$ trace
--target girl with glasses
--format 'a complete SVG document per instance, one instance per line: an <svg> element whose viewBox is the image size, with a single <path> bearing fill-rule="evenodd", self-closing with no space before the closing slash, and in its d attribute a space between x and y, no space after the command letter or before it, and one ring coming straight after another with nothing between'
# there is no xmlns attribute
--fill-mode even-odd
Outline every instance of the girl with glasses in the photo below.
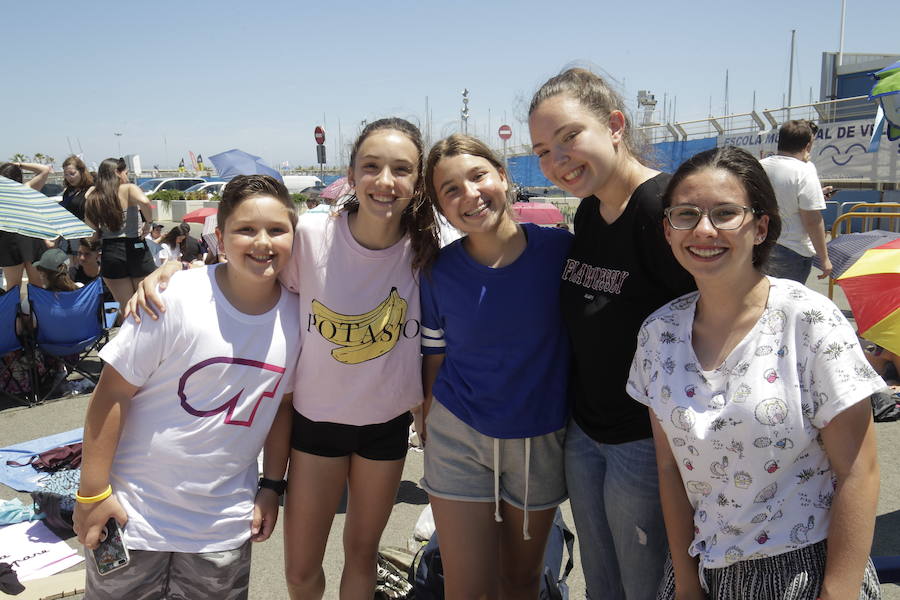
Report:
<svg viewBox="0 0 900 600"><path fill-rule="evenodd" d="M831 301L790 280L766 277L761 272L782 228L774 191L759 161L743 150L727 147L701 152L679 167L662 197L666 207L665 235L677 260L697 281L698 291L680 297L653 313L642 325L627 387L629 395L650 408L664 517L671 552L657 598L789 600L880 598L878 581L868 555L873 536L879 475L869 396L885 384L868 365L852 328Z"/></svg>

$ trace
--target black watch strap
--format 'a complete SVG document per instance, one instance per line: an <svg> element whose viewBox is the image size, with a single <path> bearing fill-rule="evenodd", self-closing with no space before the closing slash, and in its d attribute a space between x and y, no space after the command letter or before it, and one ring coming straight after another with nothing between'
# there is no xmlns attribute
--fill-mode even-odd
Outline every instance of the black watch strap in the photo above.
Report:
<svg viewBox="0 0 900 600"><path fill-rule="evenodd" d="M279 496L283 495L287 486L287 480L278 480L268 479L264 477L260 477L258 484L258 487L272 490Z"/></svg>

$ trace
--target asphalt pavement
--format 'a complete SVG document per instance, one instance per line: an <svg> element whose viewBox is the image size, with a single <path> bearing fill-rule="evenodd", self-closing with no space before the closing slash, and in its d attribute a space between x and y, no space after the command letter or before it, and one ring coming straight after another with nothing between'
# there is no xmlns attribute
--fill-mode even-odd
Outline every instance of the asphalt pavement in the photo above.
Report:
<svg viewBox="0 0 900 600"><path fill-rule="evenodd" d="M881 472L881 486L872 556L900 555L900 422L876 424ZM0 402L0 448L82 426L89 396L74 396L51 401L31 408L20 407ZM417 485L423 470L422 453L409 451L398 496L389 522L382 539L382 546L407 547L413 543L413 530L417 519L427 502L427 496ZM280 521L271 539L253 547L250 599L268 600L287 598L283 575L283 539ZM345 516L341 513L335 517L324 561L327 584L325 598L338 598L338 585L343 562L341 540ZM584 583L576 545L576 566L569 578L570 598L584 598ZM0 499L20 498L24 502L30 502L30 497L0 485ZM884 585L883 592L885 600L900 600L900 585ZM567 502L562 508L566 521L577 535ZM812 277L808 283L812 288L825 293L827 286ZM846 309L848 305L838 289L835 300L839 307ZM79 547L74 537L68 541L74 547ZM75 571L85 568L81 565L70 569Z"/></svg>

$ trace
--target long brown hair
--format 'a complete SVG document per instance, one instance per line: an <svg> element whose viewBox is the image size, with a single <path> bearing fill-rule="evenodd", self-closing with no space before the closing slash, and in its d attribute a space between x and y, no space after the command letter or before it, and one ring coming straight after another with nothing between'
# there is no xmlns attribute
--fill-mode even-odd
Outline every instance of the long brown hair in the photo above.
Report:
<svg viewBox="0 0 900 600"><path fill-rule="evenodd" d="M37 269L46 276L47 284L45 289L52 292L64 292L77 290L79 288L71 279L68 274L68 267L66 263L62 263L57 269L53 270L38 266Z"/></svg>
<svg viewBox="0 0 900 600"><path fill-rule="evenodd" d="M408 137L418 150L418 162L416 170L417 179L412 199L402 214L400 224L402 234L409 235L414 255L412 263L413 270L420 270L429 266L436 257L439 249L438 229L433 211L424 198L424 177L423 173L424 147L421 134L418 128L410 122L400 118L392 117L374 121L366 125L352 146L350 157L350 170L355 167L356 155L363 142L375 132L383 130L395 130ZM354 192L343 204L342 211L353 212L359 210L359 202Z"/></svg>
<svg viewBox="0 0 900 600"><path fill-rule="evenodd" d="M119 201L118 190L120 183L119 174L128 168L123 158L106 158L99 166L93 192L85 201L85 217L98 229L105 229L112 232L116 232L122 229L124 223L123 218L123 212Z"/></svg>
<svg viewBox="0 0 900 600"><path fill-rule="evenodd" d="M75 189L85 190L94 184L92 175L91 175L82 159L75 155L71 155L66 158L62 165L63 172L68 166L73 166L79 172L80 176L79 184L76 186L70 186L67 179L64 178L66 189L72 188Z"/></svg>

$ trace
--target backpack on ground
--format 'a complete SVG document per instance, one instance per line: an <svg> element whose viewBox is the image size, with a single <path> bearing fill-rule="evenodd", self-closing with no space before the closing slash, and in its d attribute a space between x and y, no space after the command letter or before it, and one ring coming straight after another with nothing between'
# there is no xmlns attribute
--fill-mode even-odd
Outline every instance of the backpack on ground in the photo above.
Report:
<svg viewBox="0 0 900 600"><path fill-rule="evenodd" d="M544 554L544 565L541 579L540 600L569 600L568 587L566 580L574 566L573 551L575 536L567 526L559 509L557 509ZM420 551L413 563L409 579L413 585L416 600L444 600L444 577L437 532ZM563 554L567 552L567 558L563 567Z"/></svg>

